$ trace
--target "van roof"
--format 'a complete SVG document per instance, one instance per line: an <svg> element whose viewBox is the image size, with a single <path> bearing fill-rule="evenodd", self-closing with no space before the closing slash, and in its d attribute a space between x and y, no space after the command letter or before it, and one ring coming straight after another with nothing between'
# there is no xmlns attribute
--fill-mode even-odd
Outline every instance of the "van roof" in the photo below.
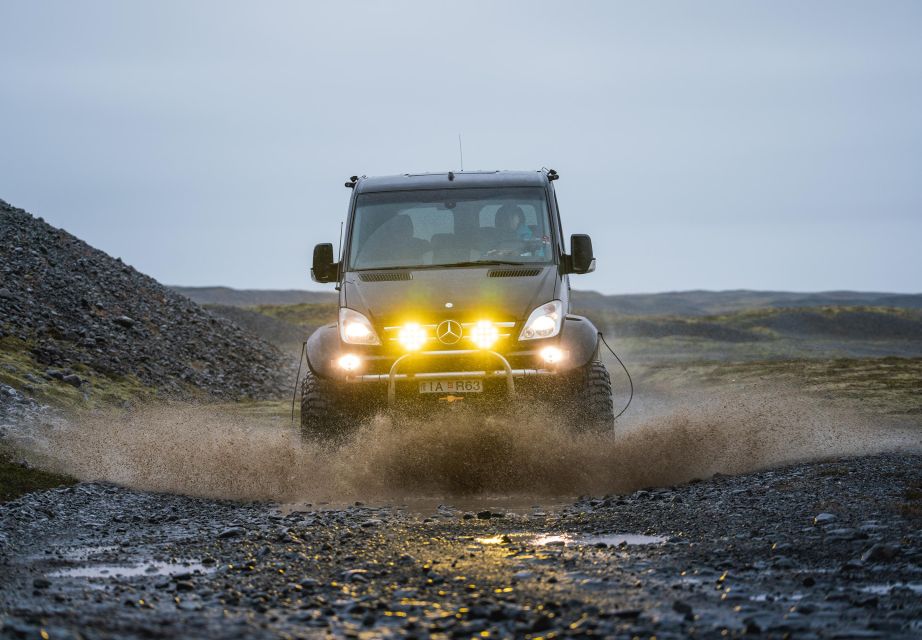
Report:
<svg viewBox="0 0 922 640"><path fill-rule="evenodd" d="M531 171L497 171L466 171L363 177L358 180L355 186L356 193L426 189L473 188L504 186L522 187L547 185L548 181L545 170ZM449 179L450 173L453 179Z"/></svg>

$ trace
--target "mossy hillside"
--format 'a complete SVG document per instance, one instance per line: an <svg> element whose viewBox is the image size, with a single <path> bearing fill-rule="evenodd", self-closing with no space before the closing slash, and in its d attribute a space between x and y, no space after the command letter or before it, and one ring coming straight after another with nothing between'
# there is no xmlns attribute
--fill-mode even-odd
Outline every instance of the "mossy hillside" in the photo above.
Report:
<svg viewBox="0 0 922 640"><path fill-rule="evenodd" d="M77 363L67 368L80 378L82 382L78 388L46 374L50 368L38 362L33 355L29 343L10 336L0 338L0 381L7 384L40 402L64 409L92 409L115 405L122 406L151 399L157 394L157 389L144 384L132 376L109 376L101 374L84 365Z"/></svg>
<svg viewBox="0 0 922 640"><path fill-rule="evenodd" d="M658 364L636 368L636 377L639 386L695 387L727 389L734 388L761 391L775 389L796 389L807 396L838 401L845 400L861 406L865 412L877 415L902 416L922 424L922 358L883 357L872 358L803 359L736 362L710 362L702 361L683 364Z"/></svg>
<svg viewBox="0 0 922 640"><path fill-rule="evenodd" d="M0 450L0 503L16 499L20 496L33 491L48 489L76 483L74 479L66 476L36 469L19 462L16 462L10 452Z"/></svg>
<svg viewBox="0 0 922 640"><path fill-rule="evenodd" d="M604 332L609 340L622 353L638 363L692 362L700 360L736 361L778 359L830 359L838 357L876 357L891 356L922 357L922 313L914 310L879 307L816 307L811 308L747 310L710 316L625 316L606 310L590 310L588 315Z"/></svg>
<svg viewBox="0 0 922 640"><path fill-rule="evenodd" d="M253 310L293 325L309 328L315 328L336 321L337 303L303 303L288 305L259 305L250 308Z"/></svg>

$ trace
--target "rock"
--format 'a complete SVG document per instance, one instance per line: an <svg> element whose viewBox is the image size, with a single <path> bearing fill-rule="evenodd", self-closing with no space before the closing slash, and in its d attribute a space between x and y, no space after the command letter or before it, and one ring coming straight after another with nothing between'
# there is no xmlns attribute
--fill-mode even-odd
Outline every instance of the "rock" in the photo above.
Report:
<svg viewBox="0 0 922 640"><path fill-rule="evenodd" d="M688 620L693 620L694 618L693 609L691 605L684 601L680 600L673 601L672 607L674 611L684 616Z"/></svg>
<svg viewBox="0 0 922 640"><path fill-rule="evenodd" d="M813 520L813 524L817 526L829 524L837 520L837 517L833 514L824 512L819 514L815 516Z"/></svg>
<svg viewBox="0 0 922 640"><path fill-rule="evenodd" d="M117 324L123 327L129 328L135 325L135 320L130 317L125 315L117 316L113 321Z"/></svg>
<svg viewBox="0 0 922 640"><path fill-rule="evenodd" d="M41 589L41 590L49 588L51 585L51 581L44 577L40 577L33 580L33 587L36 589Z"/></svg>
<svg viewBox="0 0 922 640"><path fill-rule="evenodd" d="M383 525L383 521L375 518L371 518L361 523L361 528L368 528L377 527Z"/></svg>
<svg viewBox="0 0 922 640"><path fill-rule="evenodd" d="M364 583L370 582L366 574L368 572L363 569L346 570L342 575L343 579L349 582Z"/></svg>
<svg viewBox="0 0 922 640"><path fill-rule="evenodd" d="M871 546L861 557L861 561L875 563L888 562L896 558L899 553L899 549L892 545L882 544L878 543Z"/></svg>
<svg viewBox="0 0 922 640"><path fill-rule="evenodd" d="M485 519L504 518L505 514L497 512L493 512L488 510L484 510L477 513L476 516L479 519Z"/></svg>
<svg viewBox="0 0 922 640"><path fill-rule="evenodd" d="M238 526L232 526L224 529L219 532L217 536L218 539L226 539L230 538L241 537L245 535L245 528Z"/></svg>
<svg viewBox="0 0 922 640"><path fill-rule="evenodd" d="M62 377L61 379L63 383L79 388L83 384L83 380L75 374L69 374Z"/></svg>
<svg viewBox="0 0 922 640"><path fill-rule="evenodd" d="M11 300L16 299L14 295L9 289L5 288L0 288L0 298L5 299Z"/></svg>

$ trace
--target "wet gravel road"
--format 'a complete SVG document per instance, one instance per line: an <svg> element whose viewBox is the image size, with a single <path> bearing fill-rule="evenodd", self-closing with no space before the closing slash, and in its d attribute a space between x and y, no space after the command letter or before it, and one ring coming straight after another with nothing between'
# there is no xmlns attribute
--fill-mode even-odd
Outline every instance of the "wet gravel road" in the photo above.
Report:
<svg viewBox="0 0 922 640"><path fill-rule="evenodd" d="M679 487L635 492L630 495L580 499L573 504L504 511L493 501L481 512L436 508L300 506L294 511L269 504L225 502L139 492L108 485L88 484L31 495L0 507L0 636L13 638L238 637L564 637L721 638L748 635L801 638L922 638L922 455L892 454L801 465L735 477L717 477Z"/></svg>

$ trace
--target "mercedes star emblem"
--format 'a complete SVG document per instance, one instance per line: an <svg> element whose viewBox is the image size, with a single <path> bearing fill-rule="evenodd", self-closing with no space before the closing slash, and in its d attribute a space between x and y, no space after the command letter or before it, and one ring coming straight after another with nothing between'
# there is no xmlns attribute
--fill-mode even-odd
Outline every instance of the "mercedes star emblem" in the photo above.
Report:
<svg viewBox="0 0 922 640"><path fill-rule="evenodd" d="M446 320L437 325L436 334L439 340L444 344L450 345L458 343L462 336L462 327L457 321L451 320Z"/></svg>

